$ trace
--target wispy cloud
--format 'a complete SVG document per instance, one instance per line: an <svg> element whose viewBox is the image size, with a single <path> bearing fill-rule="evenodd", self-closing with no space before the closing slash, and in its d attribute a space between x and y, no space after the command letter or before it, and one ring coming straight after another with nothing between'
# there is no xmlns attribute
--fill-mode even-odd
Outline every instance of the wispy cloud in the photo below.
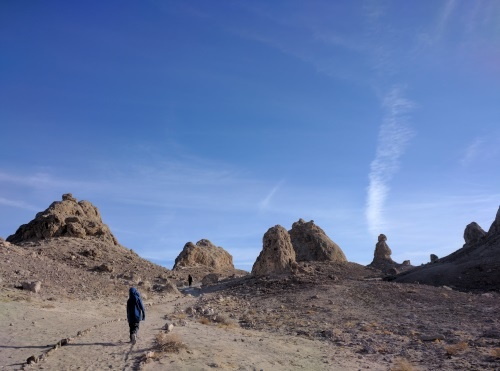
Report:
<svg viewBox="0 0 500 371"><path fill-rule="evenodd" d="M268 208L271 201L275 194L279 189L282 185L284 181L282 180L275 186L272 189L267 195L265 198L260 201L259 205L259 209L262 211Z"/></svg>
<svg viewBox="0 0 500 371"><path fill-rule="evenodd" d="M456 7L456 0L447 0L444 5L440 11L437 15L435 20L433 24L429 25L428 29L424 32L418 34L417 46L415 51L419 51L428 47L432 47L439 43L443 38L447 31L448 27L452 14Z"/></svg>
<svg viewBox="0 0 500 371"><path fill-rule="evenodd" d="M384 224L383 211L385 202L388 196L389 190L389 182L397 171L399 166L400 158L404 151L408 142L413 135L413 131L409 127L408 122L408 114L414 106L413 102L404 98L400 89L395 86L385 98L383 103L386 113L379 131L376 155L370 166L368 193L365 215L367 220L370 233L375 236L379 233Z"/></svg>
<svg viewBox="0 0 500 371"><path fill-rule="evenodd" d="M483 138L476 138L466 149L464 155L460 161L460 163L464 166L466 166L472 163L477 157L482 145L486 142Z"/></svg>
<svg viewBox="0 0 500 371"><path fill-rule="evenodd" d="M80 180L71 180L58 177L49 172L37 172L32 175L19 175L0 171L0 181L5 184L7 183L39 189L64 188L70 190L76 188L88 188L97 189L103 186L101 183L91 182Z"/></svg>
<svg viewBox="0 0 500 371"><path fill-rule="evenodd" d="M13 200L0 197L0 205L27 210L32 211L40 211L40 208L22 201Z"/></svg>

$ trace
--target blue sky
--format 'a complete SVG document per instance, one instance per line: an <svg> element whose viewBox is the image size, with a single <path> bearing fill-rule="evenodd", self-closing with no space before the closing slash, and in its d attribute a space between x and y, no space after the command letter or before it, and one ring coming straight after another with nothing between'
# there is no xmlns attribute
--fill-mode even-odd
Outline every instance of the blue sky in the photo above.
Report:
<svg viewBox="0 0 500 371"><path fill-rule="evenodd" d="M122 245L170 268L186 242L206 238L230 251L237 267L249 270L262 248L262 237L269 227L280 224L289 229L299 218L314 220L341 247L350 261L367 264L372 260L377 234L386 233L395 261L410 259L413 264L427 262L431 253L443 256L461 247L464 227L473 220L488 229L500 204L500 3L493 0L476 1L432 0L414 2L388 1L21 1L0 2L0 120L2 139L0 150L0 236L5 238L66 192L94 203Z"/></svg>

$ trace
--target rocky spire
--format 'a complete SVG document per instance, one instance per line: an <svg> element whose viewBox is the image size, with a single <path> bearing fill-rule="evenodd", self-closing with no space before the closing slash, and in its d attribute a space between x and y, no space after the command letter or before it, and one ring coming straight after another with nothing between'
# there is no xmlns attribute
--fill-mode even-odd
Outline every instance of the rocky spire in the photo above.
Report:
<svg viewBox="0 0 500 371"><path fill-rule="evenodd" d="M280 225L276 225L268 230L263 237L263 249L254 264L252 270L252 275L257 276L263 276L273 274L277 274L290 273L296 265L295 252L292 245L288 231Z"/></svg>

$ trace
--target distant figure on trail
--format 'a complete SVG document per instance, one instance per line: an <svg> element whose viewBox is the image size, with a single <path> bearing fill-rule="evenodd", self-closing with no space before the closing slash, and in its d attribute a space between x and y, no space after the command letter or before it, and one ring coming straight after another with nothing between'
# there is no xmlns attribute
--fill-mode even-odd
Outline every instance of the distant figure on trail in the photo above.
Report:
<svg viewBox="0 0 500 371"><path fill-rule="evenodd" d="M189 287L191 287L193 280L192 276L189 274L188 277L188 281Z"/></svg>
<svg viewBox="0 0 500 371"><path fill-rule="evenodd" d="M129 297L127 303L127 319L129 324L130 332L130 343L135 344L137 339L137 335L139 328L139 323L141 320L145 320L145 311L144 306L139 293L137 289L132 286L129 290Z"/></svg>

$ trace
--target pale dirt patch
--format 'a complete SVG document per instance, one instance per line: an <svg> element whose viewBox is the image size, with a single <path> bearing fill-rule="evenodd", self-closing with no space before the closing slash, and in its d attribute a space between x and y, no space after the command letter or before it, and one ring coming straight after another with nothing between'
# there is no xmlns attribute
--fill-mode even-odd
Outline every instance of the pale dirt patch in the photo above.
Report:
<svg viewBox="0 0 500 371"><path fill-rule="evenodd" d="M1 343L0 368L7 370L19 370L30 355L39 356L63 338L73 337L70 343L52 352L49 356L38 363L24 368L35 370L101 370L105 369L134 370L138 369L153 370L207 370L216 368L227 370L300 370L339 370L364 368L369 365L372 370L383 370L387 368L357 358L356 354L351 354L324 342L233 327L222 327L216 324L204 325L187 317L184 326L175 326L173 331L188 347L177 354L163 354L158 360L143 364L144 355L153 349L155 336L159 333L166 322L165 315L170 315L176 309L194 305L197 299L188 296L167 298L168 302L146 306L147 320L141 323L137 344L133 347L129 342L128 325L125 319L125 297L122 303L115 299L110 303L99 301L74 301L50 302L33 299L29 302L1 300L0 305L0 339ZM90 330L82 336L75 337L78 331Z"/></svg>

